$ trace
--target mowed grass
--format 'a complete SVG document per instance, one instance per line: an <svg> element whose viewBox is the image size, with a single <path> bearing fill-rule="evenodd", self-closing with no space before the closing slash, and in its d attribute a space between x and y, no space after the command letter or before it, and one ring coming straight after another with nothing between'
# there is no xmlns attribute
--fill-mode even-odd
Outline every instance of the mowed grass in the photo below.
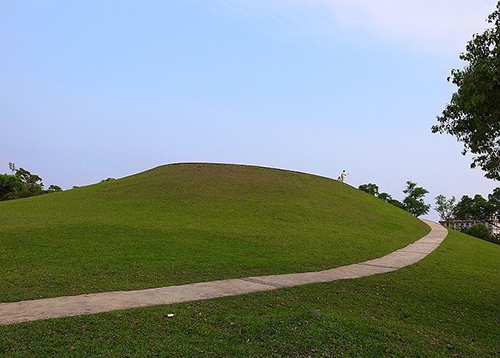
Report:
<svg viewBox="0 0 500 358"><path fill-rule="evenodd" d="M391 273L359 279L332 282L204 301L113 312L102 314L26 323L0 327L0 354L9 357L234 357L473 357L484 358L500 356L500 286L499 247L452 231L440 247L426 258L416 264Z"/></svg>
<svg viewBox="0 0 500 358"><path fill-rule="evenodd" d="M427 226L407 213L349 186L327 178L287 171L248 166L203 164L181 164L165 166L118 180L43 196L0 203L0 302L104 291L137 289L245 276L321 270L382 256L404 246L425 235L430 230Z"/></svg>

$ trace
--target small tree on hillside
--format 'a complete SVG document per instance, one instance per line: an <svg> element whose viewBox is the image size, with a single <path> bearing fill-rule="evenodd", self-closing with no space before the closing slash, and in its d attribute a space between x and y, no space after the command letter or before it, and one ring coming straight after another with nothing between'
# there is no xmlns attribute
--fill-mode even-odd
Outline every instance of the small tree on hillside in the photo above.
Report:
<svg viewBox="0 0 500 358"><path fill-rule="evenodd" d="M43 193L43 184L42 179L40 176L31 173L27 170L21 168L16 171L15 176L21 180L22 184L20 191L18 193L18 197L22 198L39 195Z"/></svg>
<svg viewBox="0 0 500 358"><path fill-rule="evenodd" d="M15 199L19 197L18 194L22 187L22 183L21 179L13 175L4 174L0 174L0 201L7 200Z"/></svg>
<svg viewBox="0 0 500 358"><path fill-rule="evenodd" d="M416 183L411 181L407 181L407 188L403 192L408 195L404 198L403 203L404 208L413 215L417 217L428 213L431 206L424 203L423 197L429 192L422 187L418 187Z"/></svg>
<svg viewBox="0 0 500 358"><path fill-rule="evenodd" d="M443 195L439 195L435 198L436 202L436 205L435 209L439 214L442 221L446 221L447 224L449 224L453 218L453 212L455 200L456 200L454 196L452 198L448 199Z"/></svg>
<svg viewBox="0 0 500 358"><path fill-rule="evenodd" d="M374 196L378 196L379 192L379 188L376 184L370 183L366 184L364 184L359 186L359 189L369 194Z"/></svg>
<svg viewBox="0 0 500 358"><path fill-rule="evenodd" d="M57 185L50 185L48 189L43 192L47 193L51 193L60 192L64 190L59 186Z"/></svg>
<svg viewBox="0 0 500 358"><path fill-rule="evenodd" d="M391 199L387 201L388 203L397 207L404 210L407 210L404 204L404 203L401 202L395 199Z"/></svg>
<svg viewBox="0 0 500 358"><path fill-rule="evenodd" d="M378 198L384 201L389 203L389 202L393 200L392 196L389 194L385 192L383 192L378 194Z"/></svg>
<svg viewBox="0 0 500 358"><path fill-rule="evenodd" d="M34 196L62 191L62 188L56 185L52 185L46 190L43 189L43 184L42 179L40 176L31 173L27 170L20 168L12 175L6 174L0 174L0 201L9 200Z"/></svg>

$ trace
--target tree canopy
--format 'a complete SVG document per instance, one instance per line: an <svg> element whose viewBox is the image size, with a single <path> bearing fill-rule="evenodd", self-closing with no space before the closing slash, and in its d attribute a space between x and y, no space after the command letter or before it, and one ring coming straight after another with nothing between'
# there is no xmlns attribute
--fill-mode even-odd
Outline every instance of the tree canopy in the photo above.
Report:
<svg viewBox="0 0 500 358"><path fill-rule="evenodd" d="M500 244L500 236L492 232L488 226L498 227L497 219L500 219L500 188L495 188L492 194L488 194L488 201L481 194L476 194L472 198L467 195L462 196L459 202L455 205L455 196L448 200L443 194L436 197L436 205L435 210L439 212L442 221L446 221L448 225L455 220L470 220L478 223L466 229L460 230L469 235L498 244Z"/></svg>
<svg viewBox="0 0 500 358"><path fill-rule="evenodd" d="M62 190L58 185L50 185L48 189L44 191L44 185L40 176L34 174L23 168L19 168L13 175L5 174L0 174L0 201L22 198L57 192Z"/></svg>
<svg viewBox="0 0 500 358"><path fill-rule="evenodd" d="M359 186L359 189L369 194L374 196L378 196L379 192L379 186L373 183L369 183L367 184L363 184Z"/></svg>
<svg viewBox="0 0 500 358"><path fill-rule="evenodd" d="M407 188L403 192L408 195L404 198L403 203L404 208L413 215L417 217L428 213L431 206L425 203L423 197L430 192L422 187L418 187L416 183L411 181L407 181Z"/></svg>
<svg viewBox="0 0 500 358"><path fill-rule="evenodd" d="M497 200L496 195L500 194L500 189L496 188L493 193L488 196L490 200L486 200L482 195L476 194L473 199L465 194L453 209L453 217L460 220L474 220L485 221L487 222L500 215L500 207L497 207L495 200Z"/></svg>
<svg viewBox="0 0 500 358"><path fill-rule="evenodd" d="M398 201L392 197L389 193L383 192L379 192L379 188L377 184L371 183L363 184L358 187L359 189L384 201L401 209L408 211L413 215L418 216L428 213L430 206L425 204L422 198L428 191L425 189L418 187L416 187L416 183L409 182L408 180L407 184L412 183L411 192L411 198L406 198L406 203ZM421 194L423 189L426 193ZM407 193L406 189L404 192Z"/></svg>
<svg viewBox="0 0 500 358"><path fill-rule="evenodd" d="M481 34L474 34L471 40L467 44L465 53L460 54L459 58L469 63L464 69L453 69L448 80L459 88L452 96L450 102L443 111L441 116L437 117L439 124L432 126L432 132L447 133L454 136L465 145L462 154L471 153L475 155L472 160L471 168L479 167L483 169L487 178L500 180L500 0L496 6L496 10L486 20L494 26Z"/></svg>
<svg viewBox="0 0 500 358"><path fill-rule="evenodd" d="M435 210L439 213L440 217L441 220L449 223L452 220L453 216L453 212L455 200L456 200L454 196L452 198L448 199L443 195L439 195L435 198L436 202L436 206Z"/></svg>

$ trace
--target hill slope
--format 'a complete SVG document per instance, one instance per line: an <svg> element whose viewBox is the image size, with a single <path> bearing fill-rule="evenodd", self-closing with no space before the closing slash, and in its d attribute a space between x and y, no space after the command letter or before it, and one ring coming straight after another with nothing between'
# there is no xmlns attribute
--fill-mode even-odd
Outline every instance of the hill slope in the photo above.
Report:
<svg viewBox="0 0 500 358"><path fill-rule="evenodd" d="M179 164L160 167L122 179L50 195L0 203L0 220L4 223L0 229L0 288L0 302L90 292L144 288L233 277L325 269L378 257L402 247L422 236L428 231L428 227L405 212L351 187L330 179L300 173L256 167L218 164Z"/></svg>
<svg viewBox="0 0 500 358"><path fill-rule="evenodd" d="M0 356L17 357L87 357L91 356L108 357L335 357L498 357L500 350L500 291L498 283L500 268L498 264L499 246L451 231L441 246L420 262L391 273L356 279L309 285L218 299L105 313L101 314L24 323L0 327Z"/></svg>

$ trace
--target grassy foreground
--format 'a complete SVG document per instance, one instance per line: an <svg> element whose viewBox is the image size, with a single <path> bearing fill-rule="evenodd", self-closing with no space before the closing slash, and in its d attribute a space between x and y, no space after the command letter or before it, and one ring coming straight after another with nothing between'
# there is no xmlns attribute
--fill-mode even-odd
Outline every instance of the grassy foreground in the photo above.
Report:
<svg viewBox="0 0 500 358"><path fill-rule="evenodd" d="M452 231L438 249L419 263L392 273L358 279L311 285L268 292L206 301L130 310L96 315L43 321L0 327L0 355L11 357L45 357L49 356L94 357L364 357L498 357L500 353L500 322L499 247Z"/></svg>
<svg viewBox="0 0 500 358"><path fill-rule="evenodd" d="M429 230L427 226L407 213L349 186L330 179L300 173L247 166L203 164L181 164L164 166L122 179L48 195L0 203L0 302L115 290L126 290L255 275L321 270L382 256L404 246L426 234Z"/></svg>

